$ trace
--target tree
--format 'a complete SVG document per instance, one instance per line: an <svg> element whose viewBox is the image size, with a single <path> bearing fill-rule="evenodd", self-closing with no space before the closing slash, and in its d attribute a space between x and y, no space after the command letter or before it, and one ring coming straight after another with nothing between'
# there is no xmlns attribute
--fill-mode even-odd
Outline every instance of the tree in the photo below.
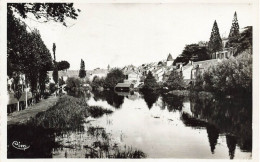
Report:
<svg viewBox="0 0 260 162"><path fill-rule="evenodd" d="M176 90L183 89L185 84L184 83L183 77L178 71L174 70L173 70L170 75L168 79L164 84L164 86L168 87L169 90Z"/></svg>
<svg viewBox="0 0 260 162"><path fill-rule="evenodd" d="M81 80L77 78L71 77L69 77L66 81L66 88L69 92L73 92L78 91L76 90L80 87L81 83Z"/></svg>
<svg viewBox="0 0 260 162"><path fill-rule="evenodd" d="M234 16L232 23L232 24L229 35L229 37L228 35L229 39L231 38L238 37L240 33L239 32L239 26L237 18L237 15L235 11Z"/></svg>
<svg viewBox="0 0 260 162"><path fill-rule="evenodd" d="M85 65L84 61L81 59L81 63L80 67L79 76L80 78L84 78L86 76Z"/></svg>
<svg viewBox="0 0 260 162"><path fill-rule="evenodd" d="M252 95L252 55L247 53L244 53L235 58L231 58L227 60L224 60L216 65L217 66L212 66L207 69L203 74L203 76L205 83L205 88L206 90L210 90L215 93L223 94L228 95L241 95L248 96Z"/></svg>
<svg viewBox="0 0 260 162"><path fill-rule="evenodd" d="M61 62L57 62L58 70L65 70L70 68L70 66L69 62L65 61L59 61Z"/></svg>
<svg viewBox="0 0 260 162"><path fill-rule="evenodd" d="M142 89L146 90L149 89L150 90L154 90L158 88L158 83L157 83L155 78L150 71L149 71L146 78L144 80L144 85Z"/></svg>
<svg viewBox="0 0 260 162"><path fill-rule="evenodd" d="M236 46L239 41L240 37L239 26L237 18L237 15L235 11L234 17L232 23L232 24L228 38L228 43L227 41L226 47L235 47L236 49Z"/></svg>
<svg viewBox="0 0 260 162"><path fill-rule="evenodd" d="M202 91L203 89L203 78L202 74L199 70L197 66L197 72L196 79L194 83L193 90L198 91Z"/></svg>
<svg viewBox="0 0 260 162"><path fill-rule="evenodd" d="M105 83L105 79L103 78L104 77L100 78L97 76L96 75L93 79L92 83L91 84L92 89L96 90L100 87L104 87Z"/></svg>
<svg viewBox="0 0 260 162"><path fill-rule="evenodd" d="M66 18L77 19L79 11L81 10L77 9L77 10L73 7L73 3L8 3L7 6L8 14L14 15L13 11L14 12L16 13L24 19L28 17L29 13L31 13L38 21L45 22L52 21L62 23L65 27L66 25L66 21L65 23Z"/></svg>
<svg viewBox="0 0 260 162"><path fill-rule="evenodd" d="M108 73L106 78L105 79L105 87L109 88L113 88L115 87L117 83L121 83L123 82L125 77L123 73L120 69L116 68L112 68L114 69L111 69L109 73Z"/></svg>
<svg viewBox="0 0 260 162"><path fill-rule="evenodd" d="M66 26L65 18L69 18L76 19L78 15L79 9L77 12L74 8L72 3L68 4L69 3L7 3L7 30L8 28L7 37L7 73L9 77L12 77L14 73L20 73L25 74L26 78L26 83L30 83L32 93L40 89L42 93L46 89L45 84L48 80L47 73L52 67L52 60L50 52L45 45L38 30L33 30L17 17L21 16L22 19L26 19L31 14L38 20L45 22L52 20L62 23ZM30 28L30 32L26 30Z"/></svg>
<svg viewBox="0 0 260 162"><path fill-rule="evenodd" d="M56 52L56 47L55 43L53 43L53 47L52 50L53 48L54 62L53 60L54 64L53 77L53 79L55 82L57 84L59 80L57 79L59 78L58 73L58 69L56 59L55 50Z"/></svg>
<svg viewBox="0 0 260 162"><path fill-rule="evenodd" d="M250 52L248 53L252 53L252 26L248 26L244 28L243 32L239 35L237 39L230 39L228 43L230 47L236 48L235 49L234 57L235 56L236 56L242 53L247 50Z"/></svg>
<svg viewBox="0 0 260 162"><path fill-rule="evenodd" d="M8 28L7 37L7 73L9 77L13 77L13 73L20 73L25 74L26 78L25 77L26 83L30 83L31 91L34 92L39 86L42 93L45 88L45 83L47 76L47 71L51 69L52 61L50 52L45 45L41 38L41 36L38 30L34 30L30 32L27 31L26 26L23 22L11 15L6 15L8 16L7 23Z"/></svg>
<svg viewBox="0 0 260 162"><path fill-rule="evenodd" d="M191 45L186 45L181 55L182 60L180 61L185 62L186 65L192 58L196 58L195 62L196 61L201 61L206 60L210 58L206 47L201 47L197 44L189 44Z"/></svg>
<svg viewBox="0 0 260 162"><path fill-rule="evenodd" d="M211 53L214 53L218 51L222 50L222 40L220 36L218 26L216 21L215 19L213 26L210 38L208 45L208 48Z"/></svg>

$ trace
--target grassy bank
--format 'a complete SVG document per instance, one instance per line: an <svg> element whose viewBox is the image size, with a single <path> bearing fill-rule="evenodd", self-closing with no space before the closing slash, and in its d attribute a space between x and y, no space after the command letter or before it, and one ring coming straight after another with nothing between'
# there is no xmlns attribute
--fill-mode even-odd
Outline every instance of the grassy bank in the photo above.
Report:
<svg viewBox="0 0 260 162"><path fill-rule="evenodd" d="M210 98L214 97L213 93L204 91L196 92L197 91L183 90L173 90L169 92L166 94L171 94L176 96L180 96L189 97L189 96L193 97L195 96L201 98Z"/></svg>
<svg viewBox="0 0 260 162"><path fill-rule="evenodd" d="M60 130L64 131L69 130L80 130L85 118L89 116L91 116L95 118L97 117L101 117L103 114L112 113L112 111L103 108L98 106L88 106L84 98L76 98L72 96L64 95L58 100L56 104L49 109L47 111L38 113L35 117L30 119L27 124L35 126L41 126L45 128L51 128Z"/></svg>

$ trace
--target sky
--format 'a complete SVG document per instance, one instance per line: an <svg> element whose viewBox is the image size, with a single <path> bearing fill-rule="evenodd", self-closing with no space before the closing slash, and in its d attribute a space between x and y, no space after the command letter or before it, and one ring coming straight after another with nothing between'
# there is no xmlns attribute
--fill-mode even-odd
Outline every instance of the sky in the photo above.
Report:
<svg viewBox="0 0 260 162"><path fill-rule="evenodd" d="M26 23L32 28L36 28L39 30L43 40L51 52L53 43L56 43L56 57L57 61L64 60L69 61L71 70L79 70L81 58L85 61L86 70L90 70L96 68L107 68L108 64L111 67L121 67L132 64L138 66L144 63L155 62L166 59L170 52L175 59L181 53L186 44L196 43L200 41L209 41L210 35L214 21L216 20L218 25L221 36L228 36L231 26L234 13L236 11L240 28L253 25L253 12L252 5L248 4L195 4L173 3L167 4L163 3L149 4L93 4L82 3L78 4L74 4L75 8L80 9L81 11L77 20L67 20L68 28L59 23L50 22L46 23L40 23L27 18Z"/></svg>

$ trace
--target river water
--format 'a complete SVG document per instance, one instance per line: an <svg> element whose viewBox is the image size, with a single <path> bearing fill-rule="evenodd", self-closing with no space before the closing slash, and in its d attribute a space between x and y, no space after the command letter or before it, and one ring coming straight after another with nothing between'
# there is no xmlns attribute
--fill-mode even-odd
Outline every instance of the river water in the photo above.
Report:
<svg viewBox="0 0 260 162"><path fill-rule="evenodd" d="M54 146L49 148L52 158L62 158L66 157L77 158L87 157L86 146L93 145L93 142L102 141L96 136L90 136L89 133L90 128L99 128L107 134L110 140L109 144L117 146L122 149L140 150L145 153L147 158L183 158L216 159L250 159L252 155L252 104L250 100L219 99L191 97L180 97L172 95L162 95L154 93L147 93L141 94L136 92L132 93L97 92L92 94L85 101L91 106L100 106L112 110L113 114L108 114L98 118L89 117L85 119L86 123L83 126L85 131L81 132L71 132L66 134L53 136L53 141L60 143L59 147Z"/></svg>

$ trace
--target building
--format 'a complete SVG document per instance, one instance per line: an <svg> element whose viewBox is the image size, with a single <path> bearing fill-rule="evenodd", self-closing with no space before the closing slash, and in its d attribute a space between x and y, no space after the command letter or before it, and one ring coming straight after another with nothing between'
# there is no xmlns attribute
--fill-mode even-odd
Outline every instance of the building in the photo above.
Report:
<svg viewBox="0 0 260 162"><path fill-rule="evenodd" d="M200 74L202 75L210 66L214 66L218 63L221 62L221 59L210 59L212 60L207 60L203 61L193 62L193 67L191 71L191 78L189 79L194 80L195 80L198 75Z"/></svg>
<svg viewBox="0 0 260 162"><path fill-rule="evenodd" d="M169 54L166 61L167 62L166 65L168 66L172 66L174 61L174 59L173 59L171 54L169 52Z"/></svg>
<svg viewBox="0 0 260 162"><path fill-rule="evenodd" d="M75 78L79 77L79 70L66 70L64 71L58 71L58 76L61 80L61 78L66 82L69 77L75 77ZM48 71L49 82L51 83L55 83L53 79L53 71Z"/></svg>
<svg viewBox="0 0 260 162"><path fill-rule="evenodd" d="M93 81L94 77L103 78L105 78L107 76L108 72L108 70L106 69L102 69L98 68L90 71L88 71L89 75L90 82L91 81Z"/></svg>
<svg viewBox="0 0 260 162"><path fill-rule="evenodd" d="M123 91L127 92L133 90L134 86L133 84L129 83L119 83L115 86L114 90L118 92Z"/></svg>
<svg viewBox="0 0 260 162"><path fill-rule="evenodd" d="M129 71L125 71L123 72L125 76L124 83L130 83L134 85L134 87L137 87L140 83L140 77L141 77L139 73L135 71L131 70L127 70Z"/></svg>

